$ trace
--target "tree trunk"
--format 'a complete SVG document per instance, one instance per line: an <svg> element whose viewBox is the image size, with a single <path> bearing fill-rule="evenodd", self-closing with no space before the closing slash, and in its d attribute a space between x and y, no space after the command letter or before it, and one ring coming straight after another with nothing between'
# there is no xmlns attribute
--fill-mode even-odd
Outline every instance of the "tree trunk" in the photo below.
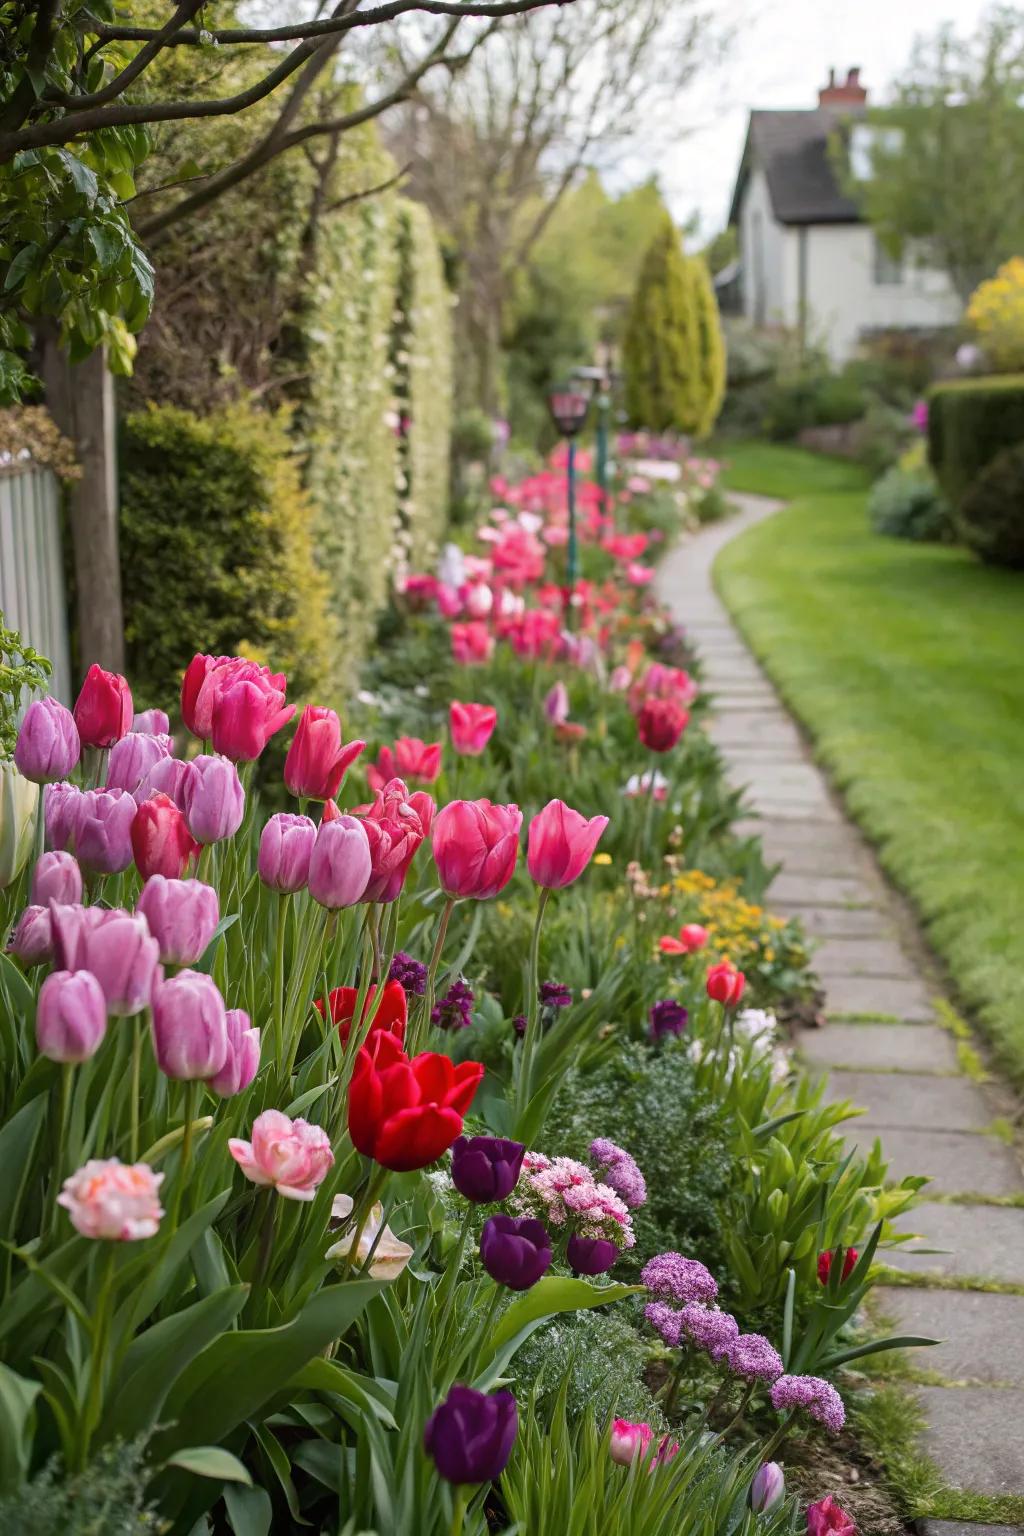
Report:
<svg viewBox="0 0 1024 1536"><path fill-rule="evenodd" d="M82 362L71 366L53 331L42 339L42 371L49 410L59 428L73 442L82 475L71 485L69 504L77 600L77 653L80 673L95 661L108 670L124 672L124 634L118 542L117 472L113 380L106 366L104 350L99 348Z"/></svg>

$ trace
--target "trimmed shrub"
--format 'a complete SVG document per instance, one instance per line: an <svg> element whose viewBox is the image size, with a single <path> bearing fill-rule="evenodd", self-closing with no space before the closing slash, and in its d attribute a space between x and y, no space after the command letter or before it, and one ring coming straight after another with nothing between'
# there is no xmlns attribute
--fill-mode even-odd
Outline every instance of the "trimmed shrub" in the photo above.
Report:
<svg viewBox="0 0 1024 1536"><path fill-rule="evenodd" d="M938 383L929 393L929 459L946 497L954 508L958 508L965 492L981 471L1004 449L1024 441L1024 374L965 378Z"/></svg>
<svg viewBox="0 0 1024 1536"><path fill-rule="evenodd" d="M894 466L872 485L868 500L868 516L874 531L885 535L917 541L941 541L949 536L951 525L949 508L933 479L926 474L909 472Z"/></svg>
<svg viewBox="0 0 1024 1536"><path fill-rule="evenodd" d="M179 407L154 407L130 414L122 423L120 540L128 671L139 703L164 703L178 691L182 670L198 647L214 655L243 652L285 671L296 698L321 689L326 671L324 644L324 583L313 561L311 504L301 485L285 412L272 415L239 403L201 418Z"/></svg>
<svg viewBox="0 0 1024 1536"><path fill-rule="evenodd" d="M964 542L988 563L1024 570L1024 441L997 454L966 491L960 503L958 522Z"/></svg>

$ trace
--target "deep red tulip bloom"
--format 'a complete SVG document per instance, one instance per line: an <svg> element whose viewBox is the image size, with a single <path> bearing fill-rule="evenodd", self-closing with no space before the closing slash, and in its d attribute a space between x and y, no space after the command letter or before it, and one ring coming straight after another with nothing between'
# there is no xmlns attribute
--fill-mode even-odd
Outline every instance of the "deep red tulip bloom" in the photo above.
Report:
<svg viewBox="0 0 1024 1536"><path fill-rule="evenodd" d="M126 679L119 674L108 672L94 663L89 669L74 707L74 720L83 747L108 748L130 731L134 715L132 695Z"/></svg>
<svg viewBox="0 0 1024 1536"><path fill-rule="evenodd" d="M138 807L131 828L131 842L135 864L144 880L159 874L168 879L178 879L183 876L191 859L200 853L200 844L192 837L183 814L169 796L158 793Z"/></svg>
<svg viewBox="0 0 1024 1536"><path fill-rule="evenodd" d="M411 795L403 780L396 778L375 794L374 803L361 814L370 845L371 877L361 899L366 902L391 902L401 893L413 856L430 830L435 810L434 800L422 790Z"/></svg>
<svg viewBox="0 0 1024 1536"><path fill-rule="evenodd" d="M827 1284L830 1278L833 1265L833 1250L825 1250L819 1254L817 1264L817 1273L819 1281L823 1286ZM851 1247L845 1250L842 1269L841 1280L845 1282L856 1265L859 1255L857 1250Z"/></svg>
<svg viewBox="0 0 1024 1536"><path fill-rule="evenodd" d="M644 746L657 753L666 753L676 746L689 720L689 712L674 700L650 697L643 704L637 716L637 728L639 737Z"/></svg>
<svg viewBox="0 0 1024 1536"><path fill-rule="evenodd" d="M349 1092L348 1127L355 1149L392 1171L410 1171L426 1167L442 1156L462 1132L463 1122L485 1070L483 1064L467 1060L456 1065L445 1055L427 1052L409 1059L394 1034L376 1031L358 1053Z"/></svg>
<svg viewBox="0 0 1024 1536"><path fill-rule="evenodd" d="M433 821L432 848L441 886L450 897L488 899L498 894L508 883L514 872L518 855L522 813L516 805L496 805L485 799L474 801L454 801L445 806Z"/></svg>
<svg viewBox="0 0 1024 1536"><path fill-rule="evenodd" d="M725 1007L736 1007L741 1000L745 986L745 975L728 961L723 961L709 968L706 979L706 988L709 998L720 1003Z"/></svg>
<svg viewBox="0 0 1024 1536"><path fill-rule="evenodd" d="M856 1524L830 1495L824 1499L809 1506L807 1513L807 1536L856 1536Z"/></svg>
<svg viewBox="0 0 1024 1536"><path fill-rule="evenodd" d="M560 800L554 798L532 820L529 827L527 861L531 877L538 885L550 889L560 889L574 882L588 865L609 819L605 816L595 816L589 820Z"/></svg>
<svg viewBox="0 0 1024 1536"><path fill-rule="evenodd" d="M381 1000L370 1029L370 1037L379 1032L391 1033L400 1043L404 1037L408 1013L407 996L399 980L390 980L385 983ZM328 995L332 1023L338 1026L343 1045L348 1042L358 994L358 988L346 986L332 989ZM377 989L375 985L370 985L360 1016L364 1022L372 1007ZM315 1005L321 1016L325 1016L324 999L315 999Z"/></svg>
<svg viewBox="0 0 1024 1536"><path fill-rule="evenodd" d="M483 752L495 728L497 721L497 711L495 707L477 703L452 701L449 710L449 723L452 746L458 755L478 756Z"/></svg>
<svg viewBox="0 0 1024 1536"><path fill-rule="evenodd" d="M364 741L342 742L341 724L335 710L309 704L304 709L285 761L284 781L289 791L298 798L331 801L337 793L347 770L365 748Z"/></svg>

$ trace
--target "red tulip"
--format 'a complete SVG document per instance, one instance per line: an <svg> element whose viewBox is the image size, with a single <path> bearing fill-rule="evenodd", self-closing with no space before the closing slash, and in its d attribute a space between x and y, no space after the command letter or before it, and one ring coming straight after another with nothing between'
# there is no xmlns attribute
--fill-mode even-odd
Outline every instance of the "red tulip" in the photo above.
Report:
<svg viewBox="0 0 1024 1536"><path fill-rule="evenodd" d="M687 954L696 952L707 944L709 937L708 931L702 924L686 924L680 928L678 937L666 935L659 939L659 947L663 953L674 954Z"/></svg>
<svg viewBox="0 0 1024 1536"><path fill-rule="evenodd" d="M432 848L442 887L450 897L488 899L499 893L508 883L515 869L523 814L516 805L495 805L486 798L475 801L454 801L445 806L437 815L432 832Z"/></svg>
<svg viewBox="0 0 1024 1536"><path fill-rule="evenodd" d="M495 707L474 703L451 701L449 713L449 722L452 745L458 755L478 756L483 752L495 728L497 720L497 711Z"/></svg>
<svg viewBox="0 0 1024 1536"><path fill-rule="evenodd" d="M127 734L130 730L134 716L132 694L126 679L119 674L106 671L94 663L89 669L74 707L73 715L83 747L108 748Z"/></svg>
<svg viewBox="0 0 1024 1536"><path fill-rule="evenodd" d="M158 874L168 879L181 879L191 859L199 853L200 845L190 834L184 814L166 794L158 793L138 807L132 822L130 836L135 863L144 880Z"/></svg>
<svg viewBox="0 0 1024 1536"><path fill-rule="evenodd" d="M365 742L357 740L343 745L340 721L333 709L310 705L304 709L285 761L283 782L295 797L324 801L333 800L348 768L364 750Z"/></svg>
<svg viewBox="0 0 1024 1536"><path fill-rule="evenodd" d="M362 815L370 846L371 878L361 900L367 902L391 902L400 894L413 857L430 830L435 810L434 800L422 790L411 795L402 779L394 778L375 794L374 803Z"/></svg>
<svg viewBox="0 0 1024 1536"><path fill-rule="evenodd" d="M736 1007L741 1000L745 986L745 975L726 960L709 968L706 979L706 987L709 998L720 1003L725 1007Z"/></svg>
<svg viewBox="0 0 1024 1536"><path fill-rule="evenodd" d="M370 1037L379 1032L390 1033L401 1043L407 1022L407 996L399 980L390 980L385 983L380 1003L372 1022ZM329 992L328 997L332 1022L338 1026L342 1042L347 1045L359 990L354 987L338 987ZM372 1007L377 988L372 983L368 989L360 1019L365 1020ZM315 1005L321 1016L325 1016L324 999L315 999Z"/></svg>
<svg viewBox="0 0 1024 1536"><path fill-rule="evenodd" d="M467 1060L455 1065L448 1057L428 1051L409 1059L394 1035L379 1031L359 1050L349 1092L348 1127L355 1149L393 1171L410 1171L426 1167L444 1154L462 1132L463 1120L485 1071L483 1064Z"/></svg>
<svg viewBox="0 0 1024 1536"><path fill-rule="evenodd" d="M689 712L673 700L650 697L644 702L637 717L637 729L641 741L649 750L660 753L668 752L676 746L689 720Z"/></svg>
<svg viewBox="0 0 1024 1536"><path fill-rule="evenodd" d="M589 820L560 800L554 799L530 821L527 859L530 875L537 884L548 889L564 888L575 881L587 866L608 823L607 816L595 816Z"/></svg>
<svg viewBox="0 0 1024 1536"><path fill-rule="evenodd" d="M808 1536L856 1536L856 1526L854 1521L838 1504L832 1497L828 1497L809 1506L807 1513L807 1528Z"/></svg>
<svg viewBox="0 0 1024 1536"><path fill-rule="evenodd" d="M826 1285L830 1278L833 1265L833 1250L825 1250L819 1254L817 1264L817 1275L821 1284ZM845 1250L842 1269L841 1280L846 1281L858 1261L858 1251L852 1247Z"/></svg>

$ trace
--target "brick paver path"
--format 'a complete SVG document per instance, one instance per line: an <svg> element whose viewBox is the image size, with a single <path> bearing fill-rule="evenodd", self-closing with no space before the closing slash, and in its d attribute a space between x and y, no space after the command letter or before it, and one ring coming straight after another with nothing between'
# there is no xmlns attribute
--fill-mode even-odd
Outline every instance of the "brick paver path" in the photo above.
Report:
<svg viewBox="0 0 1024 1536"><path fill-rule="evenodd" d="M934 1008L939 989L905 906L887 885L865 841L850 823L774 689L744 643L714 590L711 570L717 552L747 527L776 511L780 502L739 495L740 513L685 540L664 560L659 577L660 594L698 645L715 708L709 731L724 755L732 781L746 787L753 829L762 836L768 861L781 865L768 897L773 911L799 916L818 945L814 961L827 995L828 1027L801 1033L798 1050L809 1067L829 1070L831 1095L866 1107L867 1115L847 1125L851 1141L882 1138L895 1180L911 1173L931 1176L927 1200L907 1221L923 1240L886 1254L887 1262L913 1274L973 1281L968 1291L930 1286L888 1287L874 1293L898 1329L939 1337L945 1342L914 1357L950 1384L918 1388L927 1417L926 1447L950 1486L982 1494L1024 1494L1024 1295L986 1292L985 1282L1007 1282L1024 1292L1024 1209L1005 1202L1024 1195L1024 1176L1012 1149L990 1132L995 1118L1007 1112L1007 1101L960 1071L957 1041ZM928 1536L948 1536L1001 1529L929 1521Z"/></svg>

